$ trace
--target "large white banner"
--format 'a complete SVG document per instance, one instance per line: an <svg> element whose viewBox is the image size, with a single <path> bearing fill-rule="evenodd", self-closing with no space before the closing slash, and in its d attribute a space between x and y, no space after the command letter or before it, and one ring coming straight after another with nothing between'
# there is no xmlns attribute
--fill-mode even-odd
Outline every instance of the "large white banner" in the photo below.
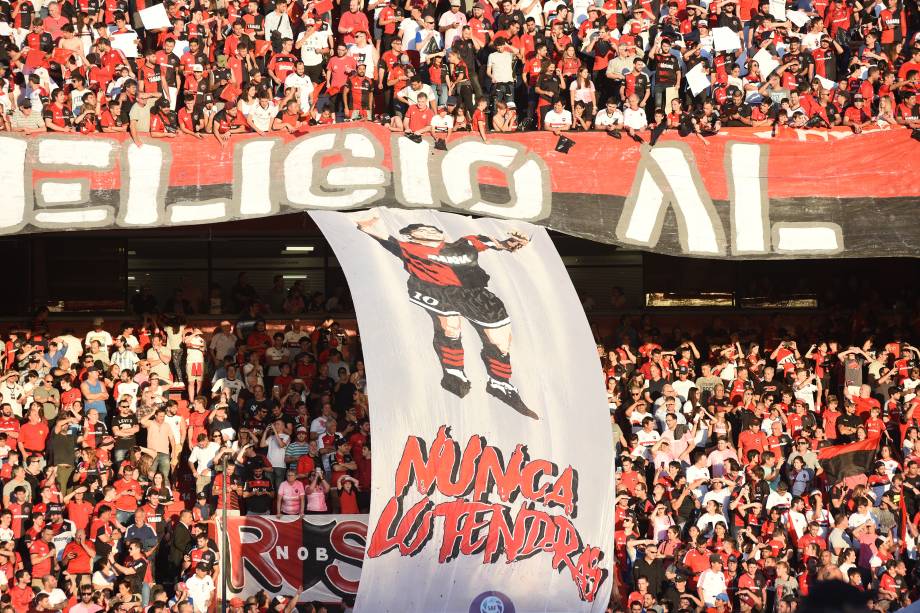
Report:
<svg viewBox="0 0 920 613"><path fill-rule="evenodd" d="M368 375L373 447L373 489L366 550L357 603L358 612L444 611L449 612L605 611L612 584L613 456L609 415L590 329L562 262L545 229L525 223L472 218L426 210L377 209L355 213L311 212L346 273L356 307Z"/></svg>

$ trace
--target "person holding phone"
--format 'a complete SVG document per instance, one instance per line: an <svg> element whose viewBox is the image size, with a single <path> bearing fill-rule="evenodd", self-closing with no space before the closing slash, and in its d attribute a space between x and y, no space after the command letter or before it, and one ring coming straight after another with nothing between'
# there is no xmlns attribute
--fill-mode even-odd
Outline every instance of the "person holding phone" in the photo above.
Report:
<svg viewBox="0 0 920 613"><path fill-rule="evenodd" d="M277 507L276 511L279 518L283 515L303 515L305 506L305 489L303 483L297 480L297 475L296 470L289 469L286 474L286 480L279 485L277 497Z"/></svg>
<svg viewBox="0 0 920 613"><path fill-rule="evenodd" d="M322 468L316 468L306 488L306 510L308 514L320 514L328 512L327 495L330 490L330 485L326 480Z"/></svg>

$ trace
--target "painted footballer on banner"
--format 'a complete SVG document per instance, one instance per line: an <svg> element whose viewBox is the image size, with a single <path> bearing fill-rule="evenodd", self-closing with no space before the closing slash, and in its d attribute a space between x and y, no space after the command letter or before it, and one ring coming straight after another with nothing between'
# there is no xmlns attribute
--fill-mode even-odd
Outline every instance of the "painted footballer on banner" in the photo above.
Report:
<svg viewBox="0 0 920 613"><path fill-rule="evenodd" d="M477 332L482 343L481 358L488 374L485 391L527 418L539 419L538 415L525 404L518 390L511 382L511 319L502 300L487 288L490 276L479 264L479 253L490 249L512 253L528 245L531 240L523 233L512 231L504 240L484 235L467 235L451 241L439 227L418 223L410 224L399 230L400 238L392 237L376 215L357 222L358 229L379 241L385 249L400 259L409 275L407 284L409 300L427 311L431 317L434 329L433 345L442 369L441 387L462 399L469 393L472 383L465 370L462 321L466 320Z"/></svg>

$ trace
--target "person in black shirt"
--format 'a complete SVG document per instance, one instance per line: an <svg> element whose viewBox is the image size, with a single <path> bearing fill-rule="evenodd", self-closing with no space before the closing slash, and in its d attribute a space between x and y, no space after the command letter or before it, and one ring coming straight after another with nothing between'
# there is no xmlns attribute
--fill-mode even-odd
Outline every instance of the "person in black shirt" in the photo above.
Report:
<svg viewBox="0 0 920 613"><path fill-rule="evenodd" d="M253 473L252 478L245 483L243 495L247 515L265 515L270 514L273 506L274 493L274 489L270 481L264 477L264 466L257 465L253 467Z"/></svg>
<svg viewBox="0 0 920 613"><path fill-rule="evenodd" d="M495 17L495 22L496 30L507 30L513 22L523 27L525 21L525 17L522 11L515 9L512 0L503 0L501 4L502 13Z"/></svg>
<svg viewBox="0 0 920 613"><path fill-rule="evenodd" d="M333 391L334 393L334 407L337 413L341 416L353 403L354 393L357 389L354 384L350 383L347 370L343 367L338 369L338 379L334 385Z"/></svg>
<svg viewBox="0 0 920 613"><path fill-rule="evenodd" d="M334 386L334 382L328 375L328 369L326 364L320 364L319 374L313 382L311 389L311 397L316 398L328 393L332 392Z"/></svg>
<svg viewBox="0 0 920 613"><path fill-rule="evenodd" d="M233 426L228 416L228 406L223 404L219 404L214 407L212 412L208 417L209 424L208 427L209 434L222 433L227 430L234 430Z"/></svg>
<svg viewBox="0 0 920 613"><path fill-rule="evenodd" d="M145 578L148 564L143 554L141 540L133 539L128 542L128 559L125 564L121 564L116 560L114 551L109 554L109 558L116 570L120 573L127 576L131 586L131 591L135 594L141 594L145 587L149 591L149 585L145 582Z"/></svg>
<svg viewBox="0 0 920 613"><path fill-rule="evenodd" d="M136 436L140 429L136 415L132 411L129 400L120 400L118 404L119 414L114 417L112 421L112 432L115 438L114 460L116 464L121 462L125 457L130 449L137 445Z"/></svg>
<svg viewBox="0 0 920 613"><path fill-rule="evenodd" d="M56 474L58 486L62 493L67 493L71 475L72 475L76 464L76 442L77 436L76 431L72 426L79 424L80 418L70 413L62 413L56 421L50 441L51 451L51 461L57 468ZM52 376L46 375L46 379Z"/></svg>
<svg viewBox="0 0 920 613"><path fill-rule="evenodd" d="M682 574L676 574L673 579L673 583L664 589L662 600L671 604L671 611L676 611L680 609L681 599L687 596L694 596L687 592L687 577ZM668 574L671 574L671 567L669 567Z"/></svg>
<svg viewBox="0 0 920 613"><path fill-rule="evenodd" d="M656 596L660 593L665 580L665 568L663 562L663 558L658 551L658 545L655 543L645 545L644 554L641 559L637 560L634 564L632 573L634 578L644 577L648 582L648 592Z"/></svg>
<svg viewBox="0 0 920 613"><path fill-rule="evenodd" d="M814 59L811 53L804 51L801 47L801 43L798 37L793 36L789 40L789 46L787 51L783 57L784 62L787 57L793 57L797 59L801 68L809 82L813 78L815 73L814 66Z"/></svg>
<svg viewBox="0 0 920 613"><path fill-rule="evenodd" d="M715 109L712 101L707 100L703 105L701 112L693 115L692 120L695 133L701 137L715 135L721 127L719 114Z"/></svg>
<svg viewBox="0 0 920 613"><path fill-rule="evenodd" d="M676 88L680 82L681 76L677 57L671 53L672 48L671 41L666 38L659 38L651 50L649 66L654 70L654 81L652 103L655 108L667 108L667 93L670 88Z"/></svg>
<svg viewBox="0 0 920 613"><path fill-rule="evenodd" d="M909 517L914 517L920 509L920 465L915 461L908 461L906 468L906 472L904 475L904 495L906 511Z"/></svg>
<svg viewBox="0 0 920 613"><path fill-rule="evenodd" d="M836 424L837 434L838 432L837 444L849 443L856 440L856 429L863 424L862 418L856 414L856 407L851 401L847 400L844 409L845 413L837 419Z"/></svg>
<svg viewBox="0 0 920 613"><path fill-rule="evenodd" d="M727 27L737 33L742 32L742 23L736 13L736 7L734 3L726 3L721 9L721 14L719 15L718 26L721 27Z"/></svg>
<svg viewBox="0 0 920 613"><path fill-rule="evenodd" d="M741 120L741 114L745 106L744 101L744 94L739 90L733 89L731 100L726 101L722 106L720 112L721 116L724 117L724 125L727 127L742 127L745 125Z"/></svg>
<svg viewBox="0 0 920 613"><path fill-rule="evenodd" d="M775 368L771 366L765 366L763 373L763 378L755 384L755 393L763 398L768 394L773 394L775 397L782 388L782 384L775 379Z"/></svg>

